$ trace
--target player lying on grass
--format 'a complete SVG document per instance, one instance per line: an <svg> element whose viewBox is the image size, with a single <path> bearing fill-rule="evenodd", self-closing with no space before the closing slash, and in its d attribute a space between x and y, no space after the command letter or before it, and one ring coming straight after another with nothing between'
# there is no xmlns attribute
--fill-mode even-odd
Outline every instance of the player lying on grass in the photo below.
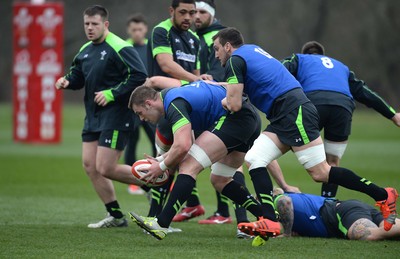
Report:
<svg viewBox="0 0 400 259"><path fill-rule="evenodd" d="M316 108L305 95L300 84L279 61L257 45L245 44L243 37L239 31L233 28L227 28L220 31L213 37L216 56L226 68L227 94L222 104L231 112L237 112L241 110L241 101L243 94L247 95L250 101L254 105L266 115L270 123L255 142L245 157L246 162L250 164L249 171L259 200L267 213L266 217L256 222L238 224L239 228L249 234L253 232L265 232L265 228L270 232L279 231L280 227L277 221L271 195L273 189L271 180L266 168L270 162L277 159L289 151L293 151L300 162L315 182L319 182L336 184L346 188L367 194L376 201L384 217L384 226L387 231L395 224L396 212L396 201L399 193L393 188L383 188L345 168L329 166L326 160L325 152L318 125L318 114Z"/></svg>
<svg viewBox="0 0 400 259"><path fill-rule="evenodd" d="M279 213L281 223L284 230L282 236L290 236L295 235L313 237L330 237L343 238L353 240L378 240L400 238L400 219L396 219L396 224L388 231L384 230L383 216L380 212L371 206L363 202L356 200L349 200L341 201L310 194L284 193L282 189L276 188L273 195L277 195L274 201L275 207Z"/></svg>
<svg viewBox="0 0 400 259"><path fill-rule="evenodd" d="M142 217L133 212L130 213L133 220L141 227L158 239L163 239L166 235L166 229L170 224L174 216L180 209L191 193L198 174L205 168L211 166L211 181L215 189L235 202L243 206L258 218L262 218L263 212L260 205L245 187L231 179L237 168L243 163L245 154L260 131L261 122L256 109L244 100L242 110L235 113L228 113L222 106L221 101L226 94L225 88L218 85L212 85L199 81L183 87L167 89L159 93L153 89L143 86L134 90L131 96L129 105L141 119L156 123L162 118L166 118L172 128L174 140L170 150L165 156L163 161L151 160L152 164L145 178L150 181L156 178L169 168L179 167L179 173L166 205L157 218ZM192 137L192 131L203 131L193 144Z"/></svg>

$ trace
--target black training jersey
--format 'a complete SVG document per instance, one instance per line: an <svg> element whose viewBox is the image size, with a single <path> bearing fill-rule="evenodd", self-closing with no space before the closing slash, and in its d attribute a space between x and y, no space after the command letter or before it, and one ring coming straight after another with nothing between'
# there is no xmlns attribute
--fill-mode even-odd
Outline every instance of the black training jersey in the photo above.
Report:
<svg viewBox="0 0 400 259"><path fill-rule="evenodd" d="M173 56L173 60L187 71L192 73L195 70L200 69L200 64L198 59L199 47L199 41L196 34L194 34L191 30L183 31L176 29L173 25L171 19L167 19L159 24L153 29L151 37L149 40L148 49L148 68L149 76L164 76L171 77L171 76L162 71L156 60L156 55L163 53L171 54Z"/></svg>
<svg viewBox="0 0 400 259"><path fill-rule="evenodd" d="M217 34L221 30L226 28L220 24L216 19L211 25L206 28L197 30L196 32L199 37L200 41L200 52L199 56L200 64L200 74L207 74L212 75L215 81L223 81L224 79L225 71L220 62L215 56L215 52L212 37Z"/></svg>
<svg viewBox="0 0 400 259"><path fill-rule="evenodd" d="M114 34L110 32L103 43L97 44L90 42L86 43L75 57L69 72L65 77L69 82L68 89L77 90L85 87L85 94L84 99L86 114L84 125L84 131L97 132L108 129L121 130L129 130L133 128L133 120L132 111L127 107L130 95L134 88L143 84L147 76L144 66L137 53L132 46ZM109 103L104 107L97 105L94 101L95 93L103 90Z"/></svg>
<svg viewBox="0 0 400 259"><path fill-rule="evenodd" d="M321 87L320 88L316 88L312 91L306 92L307 97L312 101L314 105L336 105L344 108L353 113L355 106L355 104L352 97L359 102L375 110L390 120L395 114L395 110L390 106L377 94L368 88L364 81L357 79L354 72L351 71L347 74L335 74L335 77L342 76L340 77L347 76L341 80L345 81L347 89L339 91L333 91L332 88L338 86L333 86L325 89ZM318 80L322 80L321 85L326 85L326 82L334 82L338 80L335 78L329 81L328 77L318 79L318 75L314 72L319 70L317 68L313 69L310 64L307 70L302 66L300 66L299 57L315 57L320 57L321 62L317 62L312 66L324 66L329 69L333 69L336 64L330 61L335 60L326 56L293 54L292 56L287 58L282 61L283 64L289 71L293 75L298 79L300 75L304 78L306 77L313 78L314 82ZM307 86L302 84L303 88L307 88Z"/></svg>
<svg viewBox="0 0 400 259"><path fill-rule="evenodd" d="M126 41L133 46L136 51L138 52L139 56L143 63L147 71L148 64L147 53L147 45L148 41L146 38L143 45L139 45L139 44L133 42L132 39L127 39Z"/></svg>

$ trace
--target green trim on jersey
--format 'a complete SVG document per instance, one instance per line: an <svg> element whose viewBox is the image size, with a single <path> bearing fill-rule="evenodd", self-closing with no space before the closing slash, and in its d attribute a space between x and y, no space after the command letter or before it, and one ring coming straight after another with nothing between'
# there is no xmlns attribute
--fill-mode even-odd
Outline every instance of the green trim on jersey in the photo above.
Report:
<svg viewBox="0 0 400 259"><path fill-rule="evenodd" d="M347 236L348 231L344 226L342 223L342 222L341 218L339 214L336 214L338 221L338 229L345 235L343 236Z"/></svg>
<svg viewBox="0 0 400 259"><path fill-rule="evenodd" d="M129 66L128 66L123 58L119 53L120 50L126 47L132 47L131 45L114 34L110 32L109 33L105 40L106 43L114 49L121 60L125 66L126 66L128 75L127 76L124 81L123 81L116 86L110 89L109 89L113 99L114 99L114 97L111 91L112 90L117 90L121 85L125 85L128 81L131 75L131 70Z"/></svg>
<svg viewBox="0 0 400 259"><path fill-rule="evenodd" d="M154 27L152 33L152 43L151 41L152 54L153 58L158 54L165 53L169 54L173 54L171 46L160 46L156 48L153 47L154 35L154 30L157 28L162 28L166 30L167 32L167 37L169 37L169 32L170 30L173 26L171 19L172 18L168 18Z"/></svg>
<svg viewBox="0 0 400 259"><path fill-rule="evenodd" d="M304 145L309 143L310 141L308 137L303 124L302 111L302 106L299 107L298 115L296 120L296 124L302 138Z"/></svg>
<svg viewBox="0 0 400 259"><path fill-rule="evenodd" d="M74 56L72 64L70 68L70 72L63 77L66 78L67 78L67 76L71 75L72 71L72 70L76 65L76 64L75 60L82 51L92 43L92 41L88 41L90 42L85 43L80 49L78 53Z"/></svg>
<svg viewBox="0 0 400 259"><path fill-rule="evenodd" d="M286 59L281 63L284 64L289 62L290 63L295 59L296 55L297 54L292 54L292 56L290 60Z"/></svg>
<svg viewBox="0 0 400 259"><path fill-rule="evenodd" d="M161 46L159 47L158 47L152 50L153 58L157 55L160 54L171 54L171 55L173 54L172 49L171 47Z"/></svg>
<svg viewBox="0 0 400 259"><path fill-rule="evenodd" d="M135 42L132 42L134 41L130 38L129 38L125 40L127 43L133 46L135 46ZM145 45L148 44L148 39L146 38L145 37L144 42Z"/></svg>
<svg viewBox="0 0 400 259"><path fill-rule="evenodd" d="M213 43L212 37L216 35L219 31L220 30L214 30L216 31L212 31L207 33L203 35L205 43L206 43L208 47L212 47L210 46L214 44Z"/></svg>
<svg viewBox="0 0 400 259"><path fill-rule="evenodd" d="M190 122L182 113L173 103L170 104L181 114L182 118L175 123L172 127L172 131L174 135L177 130L185 125L190 124Z"/></svg>
<svg viewBox="0 0 400 259"><path fill-rule="evenodd" d="M90 41L86 43L80 48L79 52L80 52L86 48L86 47L92 43L92 41Z"/></svg>
<svg viewBox="0 0 400 259"><path fill-rule="evenodd" d="M231 67L231 69L234 75L228 78L227 81L230 84L238 84L239 82L239 81L234 70L232 63L232 58L230 58L229 61L229 63Z"/></svg>
<svg viewBox="0 0 400 259"><path fill-rule="evenodd" d="M176 131L185 125L189 124L190 123L186 118L182 118L176 122L172 127L172 131L174 135Z"/></svg>
<svg viewBox="0 0 400 259"><path fill-rule="evenodd" d="M388 109L394 114L396 114L396 111L383 99L377 94L366 86L367 85L363 85L363 88L367 91L374 95L379 99L380 99L385 106L387 106Z"/></svg>
<svg viewBox="0 0 400 259"><path fill-rule="evenodd" d="M181 86L191 83L188 81L184 80L180 80Z"/></svg>
<svg viewBox="0 0 400 259"><path fill-rule="evenodd" d="M114 101L114 97L112 93L111 89L106 90L102 91L104 95L107 102L108 103L112 101Z"/></svg>
<svg viewBox="0 0 400 259"><path fill-rule="evenodd" d="M118 130L114 130L113 133L111 144L111 148L114 149L116 149L117 142L118 138L119 132Z"/></svg>
<svg viewBox="0 0 400 259"><path fill-rule="evenodd" d="M122 49L125 47L133 47L129 43L123 40L111 32L110 31L105 39L106 43L108 43L117 53Z"/></svg>

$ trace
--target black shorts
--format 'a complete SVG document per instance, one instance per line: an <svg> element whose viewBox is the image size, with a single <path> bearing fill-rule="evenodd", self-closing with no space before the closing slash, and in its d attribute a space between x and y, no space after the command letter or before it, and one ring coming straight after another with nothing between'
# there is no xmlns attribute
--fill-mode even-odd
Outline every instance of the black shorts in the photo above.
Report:
<svg viewBox="0 0 400 259"><path fill-rule="evenodd" d="M348 140L348 138L351 132L352 114L349 110L337 105L316 105L317 110L320 118L319 123L319 130L324 129L324 138L331 141L336 142L340 142Z"/></svg>
<svg viewBox="0 0 400 259"><path fill-rule="evenodd" d="M270 123L265 130L276 134L281 142L286 145L291 146L302 146L316 139L320 136L318 125L319 118L318 113L314 105L310 102L306 102L297 108L288 113L283 117Z"/></svg>
<svg viewBox="0 0 400 259"><path fill-rule="evenodd" d="M246 153L250 149L254 142L256 138L260 135L261 125L261 120L256 109L251 104L247 102L243 102L242 107L240 111L234 113L230 113L225 116L221 117L216 126L212 127L211 132L221 139L227 148L228 152L237 151Z"/></svg>
<svg viewBox="0 0 400 259"><path fill-rule="evenodd" d="M383 217L381 213L373 207L360 201L356 200L348 200L344 201L326 201L324 205L320 211L328 231L331 237L347 238L347 232L354 223L355 222L360 219L363 218L370 220L378 226L383 221Z"/></svg>
<svg viewBox="0 0 400 259"><path fill-rule="evenodd" d="M89 142L98 141L98 146L101 146L123 151L127 143L129 137L130 131L108 130L104 130L100 132L95 132L83 131L82 134L82 142Z"/></svg>

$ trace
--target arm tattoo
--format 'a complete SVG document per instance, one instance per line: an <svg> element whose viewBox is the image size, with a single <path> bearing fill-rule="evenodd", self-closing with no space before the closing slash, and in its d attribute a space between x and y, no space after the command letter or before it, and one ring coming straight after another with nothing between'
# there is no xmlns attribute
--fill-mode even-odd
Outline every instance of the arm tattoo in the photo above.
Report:
<svg viewBox="0 0 400 259"><path fill-rule="evenodd" d="M371 234L370 228L377 228L377 225L376 225L371 221L367 219L363 218L360 219L354 222L350 228L352 230L348 233L348 237L349 239L360 240L366 240Z"/></svg>
<svg viewBox="0 0 400 259"><path fill-rule="evenodd" d="M282 196L278 199L277 204L277 209L280 216L280 221L284 229L284 235L289 236L291 235L294 218L294 216L293 205L290 197L284 196Z"/></svg>

